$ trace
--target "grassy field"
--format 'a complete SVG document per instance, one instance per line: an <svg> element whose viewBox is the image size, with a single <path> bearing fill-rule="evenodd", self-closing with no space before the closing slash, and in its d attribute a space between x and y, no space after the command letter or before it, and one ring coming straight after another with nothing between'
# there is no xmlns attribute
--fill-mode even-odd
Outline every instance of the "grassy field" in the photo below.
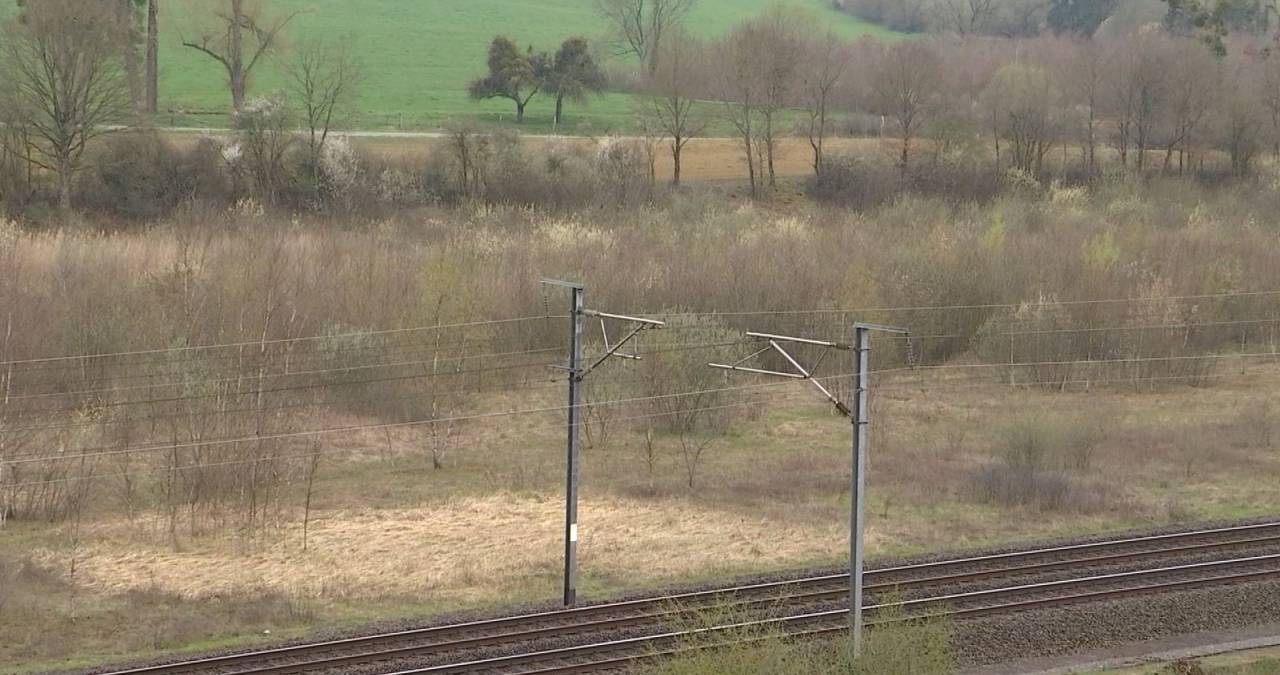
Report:
<svg viewBox="0 0 1280 675"><path fill-rule="evenodd" d="M591 0L370 0L354 3L331 0L274 0L271 4L276 13L301 11L288 30L292 41L351 34L368 75L357 104L359 118L354 124L362 128L434 128L446 119L472 115L491 122L510 122L515 110L501 101L471 102L466 93L467 82L483 73L487 44L496 33L542 50L554 50L562 39L576 34L599 39L606 28L593 12ZM221 111L230 107L224 72L213 60L179 44L181 34L190 33L190 5L171 1L163 28L161 109ZM709 37L720 35L747 16L769 5L769 0L700 0L689 22L694 30ZM592 101L587 109L570 104L565 125L570 130L587 121L595 131L629 128L631 114L628 96L612 94ZM819 14L823 22L851 38L866 35L892 36L891 32L835 11L824 0L792 0L797 7ZM286 53L266 64L252 83L252 93L265 94L281 89L285 83L278 69ZM544 96L531 104L526 127L531 130L549 130L552 107ZM181 123L219 124L219 118L177 117Z"/></svg>
<svg viewBox="0 0 1280 675"><path fill-rule="evenodd" d="M555 597L559 577L561 428L550 419L475 427L442 470L433 471L418 450L429 439L415 430L349 439L351 452L324 462L305 551L298 519L248 538L234 532L185 537L177 547L163 543L163 520L150 517L102 516L76 527L13 523L0 538L0 554L15 582L0 620L0 630L15 638L0 645L0 662L7 671L90 663L115 657L273 639L328 627ZM909 376L881 381L869 502L868 548L877 556L957 549L997 542L1198 519L1231 518L1275 512L1280 500L1273 478L1280 459L1245 418L1252 406L1280 404L1280 368L1223 364L1224 381L1205 388L1175 387L1139 394L1120 388L1061 394ZM676 449L665 438L655 476L642 469L643 437L625 429L588 451L581 516L582 593L595 599L624 589L817 564L839 564L846 547L848 425L798 386L763 398L752 419L709 451L697 491L684 490ZM998 452L1008 421L1028 414L1075 423L1091 415L1107 421L1088 468L1071 477L1074 505L1063 510L975 500L975 473ZM491 410L518 404L506 397L473 402ZM147 622L119 629L120 616L145 614ZM551 405L558 392L546 391L532 402Z"/></svg>

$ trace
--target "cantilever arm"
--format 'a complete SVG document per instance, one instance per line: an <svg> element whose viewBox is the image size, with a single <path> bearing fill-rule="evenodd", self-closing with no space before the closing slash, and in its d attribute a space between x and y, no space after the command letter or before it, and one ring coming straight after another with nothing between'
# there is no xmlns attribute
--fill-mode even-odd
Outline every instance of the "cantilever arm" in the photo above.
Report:
<svg viewBox="0 0 1280 675"><path fill-rule="evenodd" d="M580 381L588 374L611 357L616 355L619 350L637 335L641 332L652 327L652 324L648 324L642 323L633 328L625 337L611 347L601 356L575 376ZM625 355L629 358L638 359L639 357L629 355Z"/></svg>

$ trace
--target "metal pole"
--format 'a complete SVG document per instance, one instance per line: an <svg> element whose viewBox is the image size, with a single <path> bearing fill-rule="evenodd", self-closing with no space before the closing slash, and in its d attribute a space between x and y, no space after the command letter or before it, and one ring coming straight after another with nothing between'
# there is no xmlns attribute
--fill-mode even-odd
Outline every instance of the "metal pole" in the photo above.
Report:
<svg viewBox="0 0 1280 675"><path fill-rule="evenodd" d="M577 570L577 543L578 537L577 518L580 451L579 429L581 424L581 390L584 320L584 288L573 286L571 305L571 348L569 365L567 469L566 486L565 561L564 578L564 607L574 606L576 600Z"/></svg>
<svg viewBox="0 0 1280 675"><path fill-rule="evenodd" d="M866 475L866 459L868 447L869 408L868 397L870 369L870 328L857 325L854 371L855 400L854 400L850 528L850 619L854 654L861 655L863 621L862 612L864 543L864 510Z"/></svg>

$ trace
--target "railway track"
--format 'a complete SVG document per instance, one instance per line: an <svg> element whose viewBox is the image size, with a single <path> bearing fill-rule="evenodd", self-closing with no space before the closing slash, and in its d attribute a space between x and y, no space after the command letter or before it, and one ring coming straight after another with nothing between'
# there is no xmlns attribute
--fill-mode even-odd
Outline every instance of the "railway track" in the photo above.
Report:
<svg viewBox="0 0 1280 675"><path fill-rule="evenodd" d="M475 673L486 672L571 673L618 669L626 664L708 646L691 646L692 640L711 644L746 630L779 631L800 636L833 634L846 628L848 573L760 583L410 630L114 671L112 675L172 675L192 673L258 675L362 669L411 673ZM891 592L903 599L894 605L910 616L941 615L963 618L1134 595L1280 577L1280 522L1274 522L1003 553L867 570L864 601ZM703 612L762 618L682 631L670 629ZM863 604L872 626L882 606ZM426 665L405 671L395 665L408 662Z"/></svg>

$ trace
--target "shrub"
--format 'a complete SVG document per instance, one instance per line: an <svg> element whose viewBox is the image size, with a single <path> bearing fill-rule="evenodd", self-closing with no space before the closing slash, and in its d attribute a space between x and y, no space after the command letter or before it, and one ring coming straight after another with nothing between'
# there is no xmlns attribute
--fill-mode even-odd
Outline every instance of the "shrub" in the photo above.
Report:
<svg viewBox="0 0 1280 675"><path fill-rule="evenodd" d="M717 635L716 639L737 642L731 646L687 652L683 655L661 661L659 665L645 671L657 675L720 675L728 672L737 675L810 675L814 673L845 673L852 675L910 674L915 675L944 675L954 672L949 625L942 619L906 620L901 608L889 603L881 603L889 606L875 615L877 620L893 620L893 622L870 627L864 632L862 656L855 658L848 640L792 640L768 628L745 628ZM686 627L694 629L744 623L755 617L731 613L711 613ZM690 637L687 647L692 648L704 643Z"/></svg>
<svg viewBox="0 0 1280 675"><path fill-rule="evenodd" d="M283 100L278 98L258 98L233 115L232 126L238 133L241 150L239 154L245 170L251 179L257 195L270 203L274 203L282 190L290 183L290 174L286 156L294 144L295 139L292 130L289 111Z"/></svg>
<svg viewBox="0 0 1280 675"><path fill-rule="evenodd" d="M1275 443L1276 417L1274 408L1271 402L1265 398L1245 404L1242 408L1238 416L1236 427L1243 429L1247 435L1248 443L1254 447L1261 448L1271 448Z"/></svg>
<svg viewBox="0 0 1280 675"><path fill-rule="evenodd" d="M889 203L900 188L901 184L900 176L896 169L885 162L861 156L846 156L831 154L823 160L822 173L809 180L808 194L819 202L852 208L866 209Z"/></svg>
<svg viewBox="0 0 1280 675"><path fill-rule="evenodd" d="M976 501L1007 506L1027 506L1047 511L1075 510L1092 511L1107 507L1111 496L1103 486L1087 482L1073 475L1091 469L1095 449L1107 435L1107 423L1096 416L1087 414L1079 417L1051 417L1035 414L1022 416L997 431L991 460L973 471L969 480L970 493Z"/></svg>
<svg viewBox="0 0 1280 675"><path fill-rule="evenodd" d="M168 215L182 200L190 197L195 189L195 168L190 157L177 151L154 132L141 131L115 134L103 141L97 161L80 182L81 202L86 207L133 219L148 220Z"/></svg>

